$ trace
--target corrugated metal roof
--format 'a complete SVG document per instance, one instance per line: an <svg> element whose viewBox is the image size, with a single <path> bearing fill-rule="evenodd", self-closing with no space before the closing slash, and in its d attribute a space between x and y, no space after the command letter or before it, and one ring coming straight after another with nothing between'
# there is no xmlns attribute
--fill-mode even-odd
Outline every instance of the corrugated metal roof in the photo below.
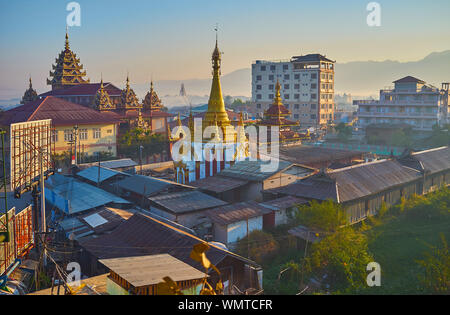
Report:
<svg viewBox="0 0 450 315"><path fill-rule="evenodd" d="M117 182L117 186L125 190L133 192L140 195L147 196L147 197L166 189L171 187L175 188L179 188L188 187L174 182L162 179L147 176L139 175L134 175Z"/></svg>
<svg viewBox="0 0 450 315"><path fill-rule="evenodd" d="M255 202L243 202L225 206L210 210L206 212L207 216L214 222L221 225L227 225L238 222L257 217L262 216L271 212L272 211L262 206Z"/></svg>
<svg viewBox="0 0 450 315"><path fill-rule="evenodd" d="M350 158L356 158L361 157L364 153L360 152L343 150L324 148L323 147L305 146L292 146L284 147L280 148L280 159L292 162L293 163L308 165L312 165L323 162L329 161L331 162L343 159Z"/></svg>
<svg viewBox="0 0 450 315"><path fill-rule="evenodd" d="M67 125L106 124L116 124L120 122L119 117L113 113L102 113L87 107L73 103L67 101L56 97L49 96L14 108L5 112L2 118L2 124L7 125L20 122L41 120L46 119L52 119L52 124L56 126L61 125Z"/></svg>
<svg viewBox="0 0 450 315"><path fill-rule="evenodd" d="M285 161L279 161L278 166L275 170L268 172L262 172L263 165L269 165L269 162L259 160L257 161L245 161L239 162L229 168L222 170L219 174L222 176L252 181L262 181L267 179L277 173L287 168L293 164Z"/></svg>
<svg viewBox="0 0 450 315"><path fill-rule="evenodd" d="M308 203L308 201L304 199L291 196L286 196L277 199L261 203L261 206L269 208L269 209L278 210L286 209L295 206L293 205L298 205Z"/></svg>
<svg viewBox="0 0 450 315"><path fill-rule="evenodd" d="M184 262L197 269L202 268L200 264L192 260L190 256L193 246L204 241L195 236L148 216L138 213L114 230L109 234L106 234L99 237L87 240L81 240L80 243L83 247L97 257L103 259L161 254L168 254ZM210 250L205 254L211 262L216 265L220 263L224 258L229 257L253 266L258 266L257 264L247 259L218 247L211 245Z"/></svg>
<svg viewBox="0 0 450 315"><path fill-rule="evenodd" d="M220 193L228 191L246 185L248 181L238 179L223 177L225 176L212 176L204 179L198 180L189 184L193 186L204 190L211 191L216 193Z"/></svg>
<svg viewBox="0 0 450 315"><path fill-rule="evenodd" d="M129 204L129 202L110 193L96 187L70 177L66 177L59 174L55 174L46 181L46 200L59 208L63 211L69 214L73 214L113 203L122 204Z"/></svg>
<svg viewBox="0 0 450 315"><path fill-rule="evenodd" d="M149 200L168 210L178 214L212 208L222 206L228 204L223 201L208 195L199 191L187 191L185 192L171 193L150 197Z"/></svg>
<svg viewBox="0 0 450 315"><path fill-rule="evenodd" d="M131 175L127 174L121 172L106 168L102 167L100 167L100 177L99 174L99 168L98 166L94 166L83 170L77 173L77 176L81 177L95 183L99 181L100 183L113 177L118 175L129 176Z"/></svg>
<svg viewBox="0 0 450 315"><path fill-rule="evenodd" d="M136 162L131 159L127 158L123 159L122 159L107 161L100 162L100 166L105 168L112 169L125 168L134 167L138 165ZM95 163L90 163L80 164L79 167L83 169L88 167L97 166L99 162L93 162Z"/></svg>
<svg viewBox="0 0 450 315"><path fill-rule="evenodd" d="M450 149L447 145L447 147L438 148L421 152L417 152L412 154L412 158L416 160L422 164L426 173L432 174L443 171L450 170Z"/></svg>
<svg viewBox="0 0 450 315"><path fill-rule="evenodd" d="M341 169L328 171L327 173L321 173L309 178L287 186L271 190L268 192L278 193L310 199L324 200L331 199L340 202L346 202L378 193L395 186L411 182L417 179L420 174L414 170L403 166L396 161L388 160L374 162L358 165Z"/></svg>
<svg viewBox="0 0 450 315"><path fill-rule="evenodd" d="M169 276L174 282L202 279L205 275L204 273L181 261L167 254L158 255L118 258L112 259L104 259L99 261L101 263L132 285L137 288L153 285L163 282L163 278Z"/></svg>
<svg viewBox="0 0 450 315"><path fill-rule="evenodd" d="M288 233L292 235L312 243L317 243L321 241L324 237L325 236L323 232L324 231L316 230L318 229L313 229L303 226L298 226L288 231Z"/></svg>

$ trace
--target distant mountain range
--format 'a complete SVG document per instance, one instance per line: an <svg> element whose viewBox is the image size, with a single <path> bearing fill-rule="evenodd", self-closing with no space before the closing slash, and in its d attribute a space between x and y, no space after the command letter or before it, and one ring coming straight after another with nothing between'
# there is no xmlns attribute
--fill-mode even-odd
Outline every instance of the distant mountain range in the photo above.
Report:
<svg viewBox="0 0 450 315"><path fill-rule="evenodd" d="M372 61L341 63L336 63L336 93L344 93L361 96L377 96L380 89L393 85L392 82L398 79L409 75L417 77L439 88L441 83L450 81L450 50L441 52L435 52L418 61L410 62L401 62L388 60L380 62ZM211 78L203 79L177 80L165 80L156 82L155 87L159 95L168 107L180 105L191 105L203 104L207 102L211 86ZM223 95L241 96L244 98L251 97L251 69L247 67L222 76ZM141 99L145 95L149 88L148 84L136 84L132 86L137 94ZM0 107L6 107L17 104L19 100L14 99L10 100L0 100ZM182 82L189 96L188 100L178 96Z"/></svg>

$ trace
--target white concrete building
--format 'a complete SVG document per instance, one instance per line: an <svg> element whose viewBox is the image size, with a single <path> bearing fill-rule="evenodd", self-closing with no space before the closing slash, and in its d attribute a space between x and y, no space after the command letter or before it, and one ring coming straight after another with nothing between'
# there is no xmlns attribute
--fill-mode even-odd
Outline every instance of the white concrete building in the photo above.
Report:
<svg viewBox="0 0 450 315"><path fill-rule="evenodd" d="M355 101L354 104L358 106L358 126L363 129L369 125L378 125L382 124L395 125L411 125L414 130L431 131L434 125L442 125L449 122L449 83L442 83L442 89L434 87L419 79L409 76L393 82L396 86L393 88L380 90L380 100L376 101L369 100L361 101Z"/></svg>
<svg viewBox="0 0 450 315"><path fill-rule="evenodd" d="M259 117L264 117L264 111L268 109L272 103L275 95L275 86L278 79L282 86L282 92L283 104L291 111L292 115L288 119L300 122L301 127L317 127L321 125L325 125L333 121L335 108L334 99L334 76L335 62L319 54L311 54L309 55L293 57L289 60L279 61L265 61L259 60L252 64L252 101L255 107L255 111Z"/></svg>

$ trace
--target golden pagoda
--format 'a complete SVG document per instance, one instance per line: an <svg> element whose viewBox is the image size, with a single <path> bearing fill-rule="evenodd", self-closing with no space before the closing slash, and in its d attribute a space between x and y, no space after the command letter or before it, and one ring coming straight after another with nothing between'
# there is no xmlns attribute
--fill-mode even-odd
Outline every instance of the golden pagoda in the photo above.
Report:
<svg viewBox="0 0 450 315"><path fill-rule="evenodd" d="M286 117L290 116L291 112L283 105L281 95L281 84L277 80L275 97L272 104L270 108L264 112L264 118L259 124L260 126L264 126L268 127L267 143L269 143L272 141L271 136L271 128L275 127L279 128L279 143L282 144L294 143L298 142L302 139L299 134L291 130L291 127L299 126L299 122L290 121Z"/></svg>
<svg viewBox="0 0 450 315"><path fill-rule="evenodd" d="M130 83L128 75L126 81L126 86L124 90L122 90L120 105L122 109L136 109L141 108L141 106L137 97L134 91L130 86Z"/></svg>
<svg viewBox="0 0 450 315"><path fill-rule="evenodd" d="M29 81L29 87L25 92L23 97L20 103L23 104L37 100L39 98L37 93L36 90L33 89L32 84L32 80L30 76Z"/></svg>
<svg viewBox="0 0 450 315"><path fill-rule="evenodd" d="M65 45L65 49L61 52L56 60L56 64L52 66L53 71L50 71L50 79L47 79L47 85L51 85L53 90L59 89L81 84L89 83L91 81L88 79L83 79L86 75L86 71L83 71L83 66L80 62L80 60L73 51L70 50L69 39L67 31L66 30Z"/></svg>
<svg viewBox="0 0 450 315"><path fill-rule="evenodd" d="M146 95L143 101L143 109L146 110L159 110L163 109L163 107L162 103L155 90L154 91L154 86L153 81L151 81L150 90Z"/></svg>
<svg viewBox="0 0 450 315"><path fill-rule="evenodd" d="M103 79L101 79L101 83L100 88L97 92L97 93L93 101L93 107L98 110L101 111L112 110L116 109L116 108L115 104L113 104L107 92L104 88L103 81Z"/></svg>
<svg viewBox="0 0 450 315"><path fill-rule="evenodd" d="M208 105L208 109L204 118L203 123L203 130L207 127L216 125L221 128L224 136L224 140L227 138L226 127L231 125L228 115L226 111L222 91L220 79L221 71L221 61L222 57L218 45L218 41L216 37L216 45L212 55L212 59L213 77L211 91L209 100Z"/></svg>

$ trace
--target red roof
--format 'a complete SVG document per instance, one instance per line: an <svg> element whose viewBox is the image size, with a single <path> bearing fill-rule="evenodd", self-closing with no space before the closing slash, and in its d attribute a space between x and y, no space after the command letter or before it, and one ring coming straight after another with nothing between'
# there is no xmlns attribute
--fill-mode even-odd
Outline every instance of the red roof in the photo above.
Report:
<svg viewBox="0 0 450 315"><path fill-rule="evenodd" d="M56 126L61 125L72 125L76 124L80 125L93 124L112 124L119 123L119 117L117 114L110 112L101 113L95 110L52 96L50 96L28 103L5 112L1 120L3 125L9 125L15 123L48 119L52 119L52 123Z"/></svg>
<svg viewBox="0 0 450 315"><path fill-rule="evenodd" d="M81 84L66 88L54 90L45 93L40 95L41 97L52 96L91 96L96 95L97 91L100 89L101 83L89 83L87 84ZM104 83L104 88L109 96L120 96L122 91L111 83Z"/></svg>

